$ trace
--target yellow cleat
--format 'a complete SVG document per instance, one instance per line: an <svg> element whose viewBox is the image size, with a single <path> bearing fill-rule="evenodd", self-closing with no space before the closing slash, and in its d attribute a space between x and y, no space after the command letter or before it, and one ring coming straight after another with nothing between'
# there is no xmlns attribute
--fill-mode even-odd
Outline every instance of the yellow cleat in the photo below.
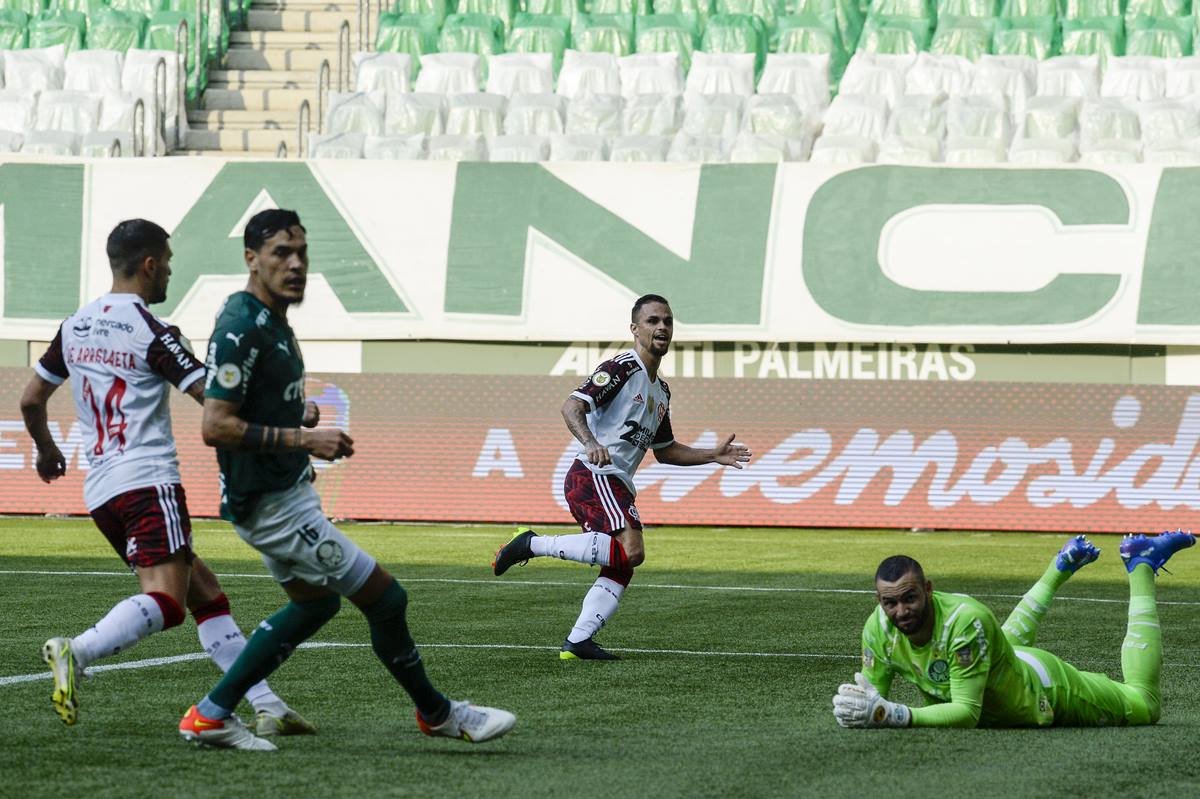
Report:
<svg viewBox="0 0 1200 799"><path fill-rule="evenodd" d="M42 648L42 657L51 670L54 682L52 701L56 712L64 724L71 726L77 722L78 714L78 702L76 692L76 684L82 677L82 669L78 666L70 646L71 642L69 638L57 637L46 641Z"/></svg>
<svg viewBox="0 0 1200 799"><path fill-rule="evenodd" d="M304 735L316 735L317 727L295 711L285 706L282 713L272 709L265 709L257 711L255 721L255 733L261 737Z"/></svg>

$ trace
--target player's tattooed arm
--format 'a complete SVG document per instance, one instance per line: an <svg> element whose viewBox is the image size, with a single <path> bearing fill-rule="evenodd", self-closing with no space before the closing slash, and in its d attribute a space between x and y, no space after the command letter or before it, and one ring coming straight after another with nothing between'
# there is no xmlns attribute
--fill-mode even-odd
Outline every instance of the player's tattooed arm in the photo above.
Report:
<svg viewBox="0 0 1200 799"><path fill-rule="evenodd" d="M66 468L65 460L49 429L48 423L47 404L51 395L55 392L58 386L35 374L28 383L21 398L20 406L26 429L34 441L37 449L36 468L39 476L44 482L48 483L65 474Z"/></svg>
<svg viewBox="0 0 1200 799"><path fill-rule="evenodd" d="M208 397L204 403L202 434L206 444L218 448L257 452L305 451L316 457L330 461L351 456L353 452L353 440L342 430L335 428L308 429L263 425L247 422L237 415L240 404Z"/></svg>
<svg viewBox="0 0 1200 799"><path fill-rule="evenodd" d="M198 404L203 405L204 403L204 380L200 379L195 381L189 385L185 392L189 396L193 398Z"/></svg>
<svg viewBox="0 0 1200 799"><path fill-rule="evenodd" d="M567 399L562 408L562 414L568 429L584 448L586 457L589 463L598 466L611 465L611 458L607 449L596 440L587 424L586 415L588 408L586 403L576 397L572 396Z"/></svg>

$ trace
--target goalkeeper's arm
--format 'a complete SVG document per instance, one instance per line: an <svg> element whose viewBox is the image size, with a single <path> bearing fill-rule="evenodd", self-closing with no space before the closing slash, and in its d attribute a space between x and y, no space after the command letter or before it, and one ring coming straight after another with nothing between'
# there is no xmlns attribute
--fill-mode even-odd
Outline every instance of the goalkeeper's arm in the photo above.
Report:
<svg viewBox="0 0 1200 799"><path fill-rule="evenodd" d="M957 676L951 669L951 701L911 709L911 726L965 728L973 728L977 726L982 710L982 702L987 680L987 673L965 677Z"/></svg>
<svg viewBox="0 0 1200 799"><path fill-rule="evenodd" d="M951 701L919 708L911 707L885 699L870 681L860 673L855 675L855 683L841 685L833 701L835 718L842 727L902 727L915 726L972 728L977 725L981 713L983 692L986 686L986 674L965 678L951 678Z"/></svg>

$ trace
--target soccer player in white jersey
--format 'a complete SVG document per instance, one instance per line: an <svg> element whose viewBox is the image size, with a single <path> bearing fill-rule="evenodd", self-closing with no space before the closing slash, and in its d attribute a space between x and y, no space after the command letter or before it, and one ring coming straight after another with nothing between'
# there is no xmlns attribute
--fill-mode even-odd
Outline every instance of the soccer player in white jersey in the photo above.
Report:
<svg viewBox="0 0 1200 799"><path fill-rule="evenodd" d="M38 363L20 402L25 424L37 447L37 473L47 484L65 474L65 460L47 425L47 403L59 386L70 378L78 419L84 430L89 470L85 480L84 500L94 521L121 558L137 573L141 591L121 601L91 628L73 638L53 637L41 649L54 677L53 704L64 724L74 725L78 717L78 682L86 665L128 649L146 636L182 624L185 606L193 613L204 650L224 672L246 646L217 578L192 551L190 521L179 471L169 409L169 383L202 403L205 366L185 346L178 330L154 316L146 306L166 300L171 255L167 232L155 223L135 218L116 225L106 243L113 276L112 290L68 317ZM256 728L260 735L312 733L316 730L260 681L247 695L257 713Z"/></svg>
<svg viewBox="0 0 1200 799"><path fill-rule="evenodd" d="M634 340L634 347L599 365L589 379L568 397L561 411L569 429L579 443L578 453L565 478L564 492L572 514L584 531L578 535L540 536L528 528L520 528L512 540L497 552L492 568L499 577L515 564L537 557L549 556L601 567L599 576L585 596L581 613L561 648L560 659L619 660L594 642L594 636L615 612L634 571L645 560L642 524L634 503L636 492L633 477L648 447L660 463L684 466L718 463L738 468L751 457L750 451L730 434L714 449L695 449L674 440L670 418L670 389L657 373L673 337L673 315L667 299L650 293L637 299L632 309L630 330Z"/></svg>

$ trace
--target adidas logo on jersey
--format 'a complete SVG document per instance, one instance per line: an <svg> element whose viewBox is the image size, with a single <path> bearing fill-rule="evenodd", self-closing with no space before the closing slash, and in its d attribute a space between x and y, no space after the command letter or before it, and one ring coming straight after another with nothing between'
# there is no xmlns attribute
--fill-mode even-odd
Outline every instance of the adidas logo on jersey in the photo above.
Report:
<svg viewBox="0 0 1200 799"><path fill-rule="evenodd" d="M644 402L643 394L639 393L633 398L632 402L635 404L643 404Z"/></svg>

